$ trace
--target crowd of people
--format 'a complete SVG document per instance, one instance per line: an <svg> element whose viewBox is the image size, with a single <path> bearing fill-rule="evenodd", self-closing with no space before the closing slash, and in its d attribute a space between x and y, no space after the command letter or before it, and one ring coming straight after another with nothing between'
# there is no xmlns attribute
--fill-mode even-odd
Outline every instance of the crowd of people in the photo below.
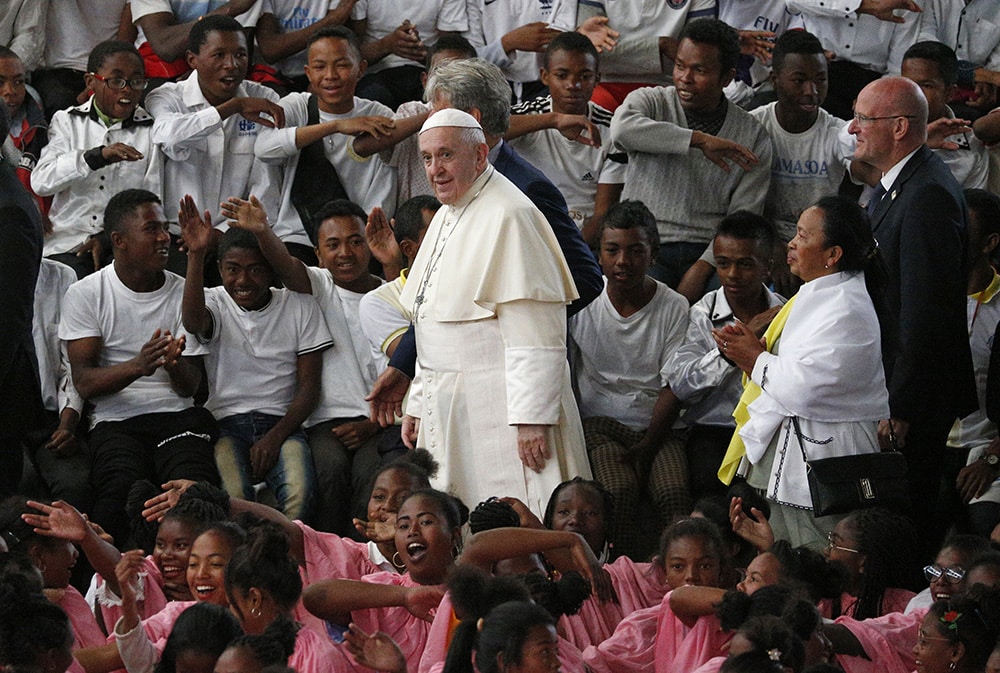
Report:
<svg viewBox="0 0 1000 673"><path fill-rule="evenodd" d="M0 279L8 288L0 382L0 669L36 673L158 673L556 671L994 673L1000 670L1000 323L1000 166L991 150L1000 140L1000 33L996 0L852 0L840 8L818 0L694 0L674 3L319 0L17 0L0 6ZM889 451L904 456L907 505L822 509L810 463Z"/></svg>

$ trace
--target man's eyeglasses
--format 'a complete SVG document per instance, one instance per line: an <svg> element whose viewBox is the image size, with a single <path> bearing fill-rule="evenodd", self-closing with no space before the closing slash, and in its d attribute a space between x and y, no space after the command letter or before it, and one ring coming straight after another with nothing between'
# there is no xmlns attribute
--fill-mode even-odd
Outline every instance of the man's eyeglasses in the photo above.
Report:
<svg viewBox="0 0 1000 673"><path fill-rule="evenodd" d="M958 584L964 579L966 572L964 569L957 567L944 568L936 564L924 566L923 571L926 580L930 583L943 578L948 584Z"/></svg>
<svg viewBox="0 0 1000 673"><path fill-rule="evenodd" d="M885 120L901 118L912 119L917 117L914 115L908 115L902 114L882 116L867 116L854 112L853 117L854 121L861 125L865 125L871 122L881 120Z"/></svg>
<svg viewBox="0 0 1000 673"><path fill-rule="evenodd" d="M132 90L139 91L145 90L149 84L149 80L144 78L136 78L128 80L124 78L107 78L95 73L89 73L97 80L105 83L111 90L124 90L128 85Z"/></svg>
<svg viewBox="0 0 1000 673"><path fill-rule="evenodd" d="M828 545L826 546L831 550L838 550L850 553L858 554L863 553L858 550L845 547L835 544L840 538L832 531L827 534Z"/></svg>

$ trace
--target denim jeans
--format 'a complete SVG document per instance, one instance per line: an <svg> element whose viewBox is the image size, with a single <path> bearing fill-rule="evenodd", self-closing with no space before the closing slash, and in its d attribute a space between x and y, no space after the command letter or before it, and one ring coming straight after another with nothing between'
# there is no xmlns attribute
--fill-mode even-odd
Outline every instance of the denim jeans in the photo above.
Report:
<svg viewBox="0 0 1000 673"><path fill-rule="evenodd" d="M215 446L215 458L225 489L232 496L254 501L254 483L250 458L250 448L279 421L281 417L257 412L228 416L219 421L220 437ZM262 479L274 494L282 512L290 519L307 519L311 513L316 487L316 479L311 452L303 430L299 428L289 435L281 445L276 463Z"/></svg>

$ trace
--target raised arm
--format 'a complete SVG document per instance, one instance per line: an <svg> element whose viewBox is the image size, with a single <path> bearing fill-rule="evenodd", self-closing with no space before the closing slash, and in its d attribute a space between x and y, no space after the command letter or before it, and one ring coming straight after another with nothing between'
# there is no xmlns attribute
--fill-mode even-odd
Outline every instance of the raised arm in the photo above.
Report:
<svg viewBox="0 0 1000 673"><path fill-rule="evenodd" d="M204 287L205 258L214 238L210 212L206 211L201 216L191 195L186 195L180 202L178 214L179 223L187 250L187 266L182 305L182 322L187 331L207 340L211 338L214 330L212 316L206 305Z"/></svg>
<svg viewBox="0 0 1000 673"><path fill-rule="evenodd" d="M78 544L95 571L103 577L109 588L118 595L119 591L115 573L115 568L121 556L121 552L113 545L103 540L89 524L82 514L67 502L56 501L49 505L40 502L29 500L26 505L36 512L22 515L22 519L41 536L67 540Z"/></svg>
<svg viewBox="0 0 1000 673"><path fill-rule="evenodd" d="M284 244L274 233L268 221L266 212L263 206L255 196L251 195L249 201L233 196L221 206L222 213L229 221L229 226L242 228L252 232L255 236L263 254L285 287L292 291L307 294L312 294L311 282L304 264L290 255Z"/></svg>

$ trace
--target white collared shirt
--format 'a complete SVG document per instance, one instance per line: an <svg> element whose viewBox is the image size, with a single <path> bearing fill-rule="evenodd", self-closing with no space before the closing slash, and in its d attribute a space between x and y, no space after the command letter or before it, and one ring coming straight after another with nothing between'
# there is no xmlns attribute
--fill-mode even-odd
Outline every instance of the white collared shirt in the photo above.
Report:
<svg viewBox="0 0 1000 673"><path fill-rule="evenodd" d="M227 228L219 207L220 203L232 196L247 198L251 193L261 200L267 212L276 213L278 209L281 181L279 168L254 160L254 147L260 125L235 114L223 120L214 106L207 101L200 88L197 71L186 80L162 85L147 95L146 106L155 119L151 139L164 152L163 207L173 233L178 234L180 229L176 224L179 200L189 193L199 208L211 210L213 225L221 229ZM279 98L274 91L254 82L244 81L235 96L265 98L276 103Z"/></svg>

